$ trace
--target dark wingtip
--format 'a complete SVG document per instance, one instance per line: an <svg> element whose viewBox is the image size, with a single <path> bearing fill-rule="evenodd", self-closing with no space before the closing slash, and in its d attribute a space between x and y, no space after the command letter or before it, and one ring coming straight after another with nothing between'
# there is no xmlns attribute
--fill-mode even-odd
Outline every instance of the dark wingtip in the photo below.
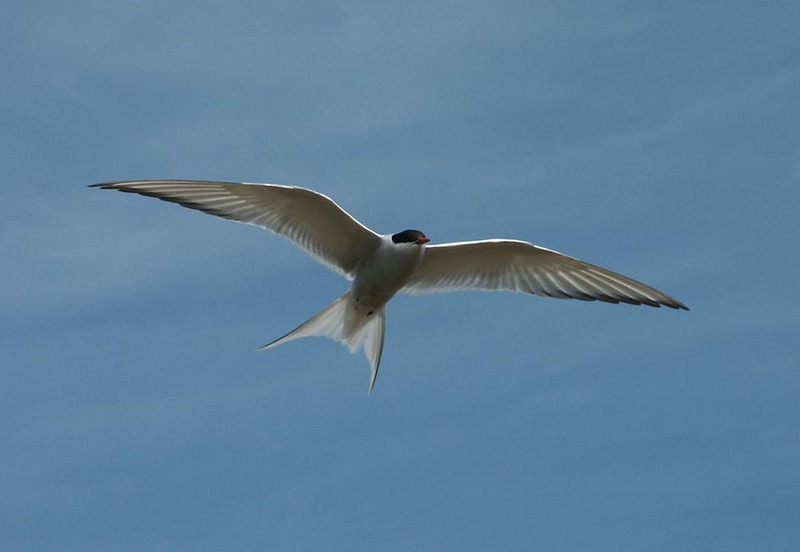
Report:
<svg viewBox="0 0 800 552"><path fill-rule="evenodd" d="M662 303L663 305L673 309L678 310L690 311L689 307L678 301L673 299L673 302L667 303Z"/></svg>
<svg viewBox="0 0 800 552"><path fill-rule="evenodd" d="M667 302L661 302L666 306L677 310L681 310L690 311L689 307L684 304L680 301L671 297L666 297L670 300Z"/></svg>

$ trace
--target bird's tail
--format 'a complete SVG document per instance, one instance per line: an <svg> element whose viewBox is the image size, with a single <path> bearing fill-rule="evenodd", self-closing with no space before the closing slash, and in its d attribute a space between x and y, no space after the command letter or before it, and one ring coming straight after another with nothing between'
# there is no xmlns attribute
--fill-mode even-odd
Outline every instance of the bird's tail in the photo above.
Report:
<svg viewBox="0 0 800 552"><path fill-rule="evenodd" d="M257 349L265 350L293 340L305 337L318 336L326 337L345 344L353 354L363 347L364 353L371 365L371 378L369 392L371 393L377 377L383 347L385 330L385 307L381 307L368 315L359 315L353 307L350 292L348 292L323 310L295 329L278 339Z"/></svg>

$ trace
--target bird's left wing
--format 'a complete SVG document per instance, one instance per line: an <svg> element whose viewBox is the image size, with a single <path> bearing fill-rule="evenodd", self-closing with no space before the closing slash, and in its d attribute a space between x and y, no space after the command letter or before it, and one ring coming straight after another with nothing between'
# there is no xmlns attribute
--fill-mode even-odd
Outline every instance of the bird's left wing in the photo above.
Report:
<svg viewBox="0 0 800 552"><path fill-rule="evenodd" d="M400 292L411 294L422 294L463 290L504 291L521 292L556 298L571 298L589 301L596 300L613 303L643 304L657 307L664 305L672 308L688 310L681 302L651 287L616 273L524 241L498 239L444 244L426 247L425 255L421 265Z"/></svg>
<svg viewBox="0 0 800 552"><path fill-rule="evenodd" d="M271 232L283 236L326 266L343 275L351 277L359 259L379 246L380 236L360 223L325 195L305 188L281 185L181 180L159 181L130 181L96 184L95 187L150 196L230 220L257 225Z"/></svg>

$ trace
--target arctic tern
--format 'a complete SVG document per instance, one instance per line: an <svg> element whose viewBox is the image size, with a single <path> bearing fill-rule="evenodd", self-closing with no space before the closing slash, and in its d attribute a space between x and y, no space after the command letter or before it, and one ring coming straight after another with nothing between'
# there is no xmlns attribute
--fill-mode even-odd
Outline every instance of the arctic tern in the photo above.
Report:
<svg viewBox="0 0 800 552"><path fill-rule="evenodd" d="M153 197L234 221L256 225L285 238L329 268L353 282L348 292L288 334L258 349L262 351L301 337L322 336L344 343L353 354L362 348L371 366L370 394L375 386L384 342L386 304L396 293L417 294L470 290L519 292L548 297L640 305L688 310L681 302L651 287L616 273L525 241L497 239L428 245L429 238L419 230L406 230L393 234L378 234L360 223L325 195L305 188L282 185L183 180L143 180L102 183L91 186Z"/></svg>

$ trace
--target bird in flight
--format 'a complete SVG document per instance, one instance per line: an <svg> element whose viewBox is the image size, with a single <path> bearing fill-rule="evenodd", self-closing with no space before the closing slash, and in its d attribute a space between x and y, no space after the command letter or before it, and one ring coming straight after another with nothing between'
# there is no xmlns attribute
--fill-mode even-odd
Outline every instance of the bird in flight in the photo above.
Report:
<svg viewBox="0 0 800 552"><path fill-rule="evenodd" d="M306 188L281 185L182 180L143 180L102 183L91 186L153 197L227 219L258 226L283 237L327 267L352 281L350 289L333 303L292 331L259 349L264 350L302 337L323 336L344 343L353 354L362 348L371 366L370 394L377 378L384 341L386 304L396 293L421 294L467 290L520 292L547 297L639 305L689 310L683 303L647 285L616 273L525 241L506 239L493 239L428 245L429 239L423 232L411 229L392 234L379 234L364 226L325 195Z"/></svg>

